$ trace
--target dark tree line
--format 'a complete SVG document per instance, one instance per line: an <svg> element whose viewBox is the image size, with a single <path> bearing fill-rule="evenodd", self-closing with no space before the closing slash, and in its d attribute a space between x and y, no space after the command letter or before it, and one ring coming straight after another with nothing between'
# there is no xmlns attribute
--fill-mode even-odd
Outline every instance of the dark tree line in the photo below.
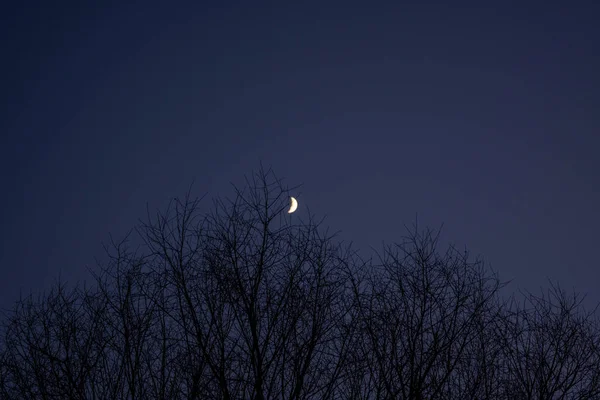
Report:
<svg viewBox="0 0 600 400"><path fill-rule="evenodd" d="M166 211L149 216L134 231L143 244L134 248L127 239L107 246L108 262L101 266L92 286L70 288L60 283L43 296L22 298L3 319L0 346L0 399L283 399L600 399L600 331L595 314L583 311L580 297L566 293L556 285L540 296L530 294L505 301L500 296L501 281L483 263L454 248L441 250L437 231L412 229L399 243L384 248L374 260L362 260L351 247L339 242L310 216L287 215L288 192L270 171L259 171L232 200L216 200L210 213L203 213L198 199L174 200Z"/></svg>

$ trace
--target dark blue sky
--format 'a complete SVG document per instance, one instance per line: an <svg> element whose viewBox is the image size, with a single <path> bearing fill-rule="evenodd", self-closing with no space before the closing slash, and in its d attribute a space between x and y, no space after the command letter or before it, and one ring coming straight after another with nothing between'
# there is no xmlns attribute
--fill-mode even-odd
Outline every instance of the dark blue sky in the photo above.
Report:
<svg viewBox="0 0 600 400"><path fill-rule="evenodd" d="M48 287L59 275L72 282L86 278L110 232L121 237L144 215L147 201L152 209L164 207L169 198L182 195L195 178L195 194L231 195L230 181L238 183L262 161L292 185L303 184L299 211L327 215L327 224L361 247L397 240L418 213L420 222L435 227L445 223L444 237L483 256L506 279L514 279L513 286L536 290L550 278L588 294L591 301L600 302L598 248L600 222L598 176L600 169L600 7L592 2L471 2L379 2L274 2L154 3L149 1L89 7L80 3L57 8L56 3L34 2L1 11L2 107L0 150L2 179L0 234L0 306L9 307L22 289L26 293Z"/></svg>

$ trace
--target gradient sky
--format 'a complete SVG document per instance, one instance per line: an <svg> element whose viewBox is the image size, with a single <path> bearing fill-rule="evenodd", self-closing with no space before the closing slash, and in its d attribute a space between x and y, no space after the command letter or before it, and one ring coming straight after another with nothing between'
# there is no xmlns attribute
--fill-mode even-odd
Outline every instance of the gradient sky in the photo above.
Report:
<svg viewBox="0 0 600 400"><path fill-rule="evenodd" d="M238 183L262 161L291 185L302 184L299 213L308 207L344 238L366 248L397 240L418 213L420 223L436 227L444 223L444 238L483 256L503 279L514 279L511 287L538 290L551 277L566 287L589 293L591 303L599 302L600 155L600 6L591 2L483 2L258 2L151 2L95 2L99 6L32 1L0 10L2 76L0 132L1 201L0 214L0 306L8 307L23 293L46 288L59 277L72 283L86 278L110 233L120 238L150 209L163 208L170 197L183 195L194 179L195 194L232 195L230 182Z"/></svg>

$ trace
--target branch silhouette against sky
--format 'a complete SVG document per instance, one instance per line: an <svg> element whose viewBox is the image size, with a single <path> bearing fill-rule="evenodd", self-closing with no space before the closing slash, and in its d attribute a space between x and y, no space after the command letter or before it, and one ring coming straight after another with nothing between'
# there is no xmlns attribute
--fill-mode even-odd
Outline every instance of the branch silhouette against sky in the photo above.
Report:
<svg viewBox="0 0 600 400"><path fill-rule="evenodd" d="M209 200L187 196L173 199L164 211L149 212L129 236L106 245L106 260L94 273L94 284L70 285L60 282L43 294L21 298L3 321L0 345L0 395L6 399L97 398L132 399L496 399L600 399L600 334L596 313L584 312L579 295L570 295L554 283L542 296L527 294L506 299L499 291L505 284L483 262L454 247L440 248L440 232L414 225L398 242L386 246L365 261L351 244L344 243L305 208L288 215L290 192L270 169L259 168L231 198L217 198L205 213L200 206Z"/></svg>

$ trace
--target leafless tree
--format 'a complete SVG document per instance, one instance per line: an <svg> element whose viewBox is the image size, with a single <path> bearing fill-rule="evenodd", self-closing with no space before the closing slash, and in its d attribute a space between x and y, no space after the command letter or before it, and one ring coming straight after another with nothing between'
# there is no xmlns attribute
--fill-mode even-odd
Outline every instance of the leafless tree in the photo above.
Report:
<svg viewBox="0 0 600 400"><path fill-rule="evenodd" d="M498 336L502 342L504 365L502 382L506 396L515 399L547 400L560 399L600 399L600 341L598 325L594 312L585 312L582 306L583 297L576 294L569 295L556 284L551 282L551 287L539 297L528 292L522 302L513 301L504 318L498 326Z"/></svg>
<svg viewBox="0 0 600 400"><path fill-rule="evenodd" d="M372 398L433 399L460 398L475 398L486 393L485 369L488 364L487 356L493 356L493 351L480 335L485 334L497 313L496 294L500 284L497 278L486 270L479 261L469 262L467 253L461 253L451 246L443 255L437 251L439 236L430 230L419 232L415 227L404 242L385 248L379 265L374 265L370 288L360 302L364 333L364 357L368 366L365 383Z"/></svg>
<svg viewBox="0 0 600 400"><path fill-rule="evenodd" d="M342 372L349 337L342 334L342 321L350 307L349 296L343 297L349 273L350 251L335 243L309 216L305 222L293 224L285 211L289 197L279 181L269 172L262 172L251 178L245 191L238 191L233 201L216 200L214 211L203 217L196 214L197 203L176 202L173 219L163 215L144 226L146 243L158 262L154 271L168 287L163 308L180 326L188 354L193 355L189 365L192 370L191 395L213 393L219 398L284 398L295 399L334 396L336 380Z"/></svg>
<svg viewBox="0 0 600 400"><path fill-rule="evenodd" d="M286 213L290 192L270 170L259 170L230 200L216 199L211 207L188 193L184 199L174 199L165 211L149 214L125 240L111 242L106 248L107 257L94 274L94 285L70 288L60 283L46 295L21 299L0 325L0 399L384 399L599 399L600 332L592 313L583 313L578 296L570 298L556 286L544 297L527 296L524 305L499 301L500 280L483 263L452 247L440 253L439 232L411 230L402 242L384 248L377 260L362 261L351 246L343 244L306 210L300 215Z"/></svg>
<svg viewBox="0 0 600 400"><path fill-rule="evenodd" d="M75 289L70 291L62 284L58 284L48 295L35 299L30 296L18 302L13 313L5 323L2 360L3 379L1 392L8 398L73 399L89 399L90 387L96 368L103 358L103 331L101 324L104 307L92 293Z"/></svg>

